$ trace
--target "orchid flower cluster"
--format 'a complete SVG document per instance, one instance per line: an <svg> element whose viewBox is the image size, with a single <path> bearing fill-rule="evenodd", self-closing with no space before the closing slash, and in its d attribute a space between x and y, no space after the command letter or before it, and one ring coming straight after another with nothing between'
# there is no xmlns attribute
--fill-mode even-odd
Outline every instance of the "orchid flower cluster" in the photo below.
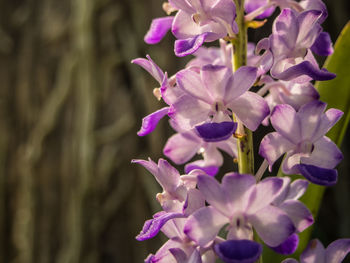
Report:
<svg viewBox="0 0 350 263"><path fill-rule="evenodd" d="M177 165L184 165L184 174L180 175L179 171L163 158L157 163L151 160L132 160L144 167L152 174L164 190L155 197L163 209L146 222L136 239L140 241L149 239L162 232L170 239L154 254L150 254L144 262L213 263L219 258L225 262L236 262L253 263L261 258L263 243L278 253L286 255L293 254L298 246L298 234L313 224L314 219L310 211L299 199L305 192L310 183L326 186L336 185L338 175L335 167L343 158L338 146L325 135L344 113L336 109L326 109L327 104L319 100L319 95L312 81L326 81L334 78L335 74L320 68L313 54L324 56L332 54L333 49L329 34L323 30L321 25L328 15L322 0L248 0L244 1L220 0L170 0L162 5L168 16L154 19L145 37L145 43L156 44L170 31L175 37L174 51L177 56L194 56L185 68L170 77L150 57L133 59L132 63L139 65L151 74L160 85L152 91L156 98L168 105L144 117L138 136L144 136L152 132L163 117L168 116L170 125L177 132L168 139L163 151L164 155ZM306 263L317 262L332 263L341 262L350 250L350 239L341 239L333 242L326 250L318 240L313 240L301 256L300 261ZM271 124L275 131L266 135L260 143L259 154L265 159L256 174L253 169L251 132L256 130L261 124L266 126ZM273 24L271 35L255 44L246 42L246 28L259 28L275 11L279 13ZM215 177L223 163L223 152L237 160L239 171L225 174L220 183ZM268 167L271 173L274 164L284 154L281 169L285 175L298 174L306 178L292 181L289 176L261 178ZM204 43L218 41L218 46L205 47ZM294 259L285 259L283 263L298 262Z"/></svg>

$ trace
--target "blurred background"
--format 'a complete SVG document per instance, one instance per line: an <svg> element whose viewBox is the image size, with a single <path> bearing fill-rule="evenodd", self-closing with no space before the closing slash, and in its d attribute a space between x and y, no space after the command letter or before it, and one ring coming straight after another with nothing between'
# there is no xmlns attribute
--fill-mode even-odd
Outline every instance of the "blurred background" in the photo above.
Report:
<svg viewBox="0 0 350 263"><path fill-rule="evenodd" d="M147 73L137 66L130 63L132 59L150 54L154 61L171 75L181 68L188 59L176 58L173 53L173 38L170 34L157 46L148 46L142 41L153 17L164 16L161 6L162 0L137 1L133 0L0 0L0 262L27 263L47 263L142 262L148 254L157 250L165 239L161 234L149 241L139 242L134 238L142 228L144 221L160 209L154 198L159 188L152 176L144 168L129 164L131 159L152 157L155 161L162 156L162 149L168 137L173 133L168 127L166 119L161 122L154 133L140 139L136 134L143 117L163 105L152 96L152 89L158 85ZM349 135L342 148L346 156L339 169L339 184L327 191L314 234L327 245L338 237L350 237L350 220ZM324 26L334 41L350 16L348 0L328 0L329 17ZM255 41L270 33L269 24L257 32L250 32L251 39Z"/></svg>

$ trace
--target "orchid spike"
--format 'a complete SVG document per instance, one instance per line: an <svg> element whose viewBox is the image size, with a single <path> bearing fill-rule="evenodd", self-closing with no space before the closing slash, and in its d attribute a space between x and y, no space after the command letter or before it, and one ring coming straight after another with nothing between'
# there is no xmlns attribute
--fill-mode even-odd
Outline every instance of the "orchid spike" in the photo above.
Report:
<svg viewBox="0 0 350 263"><path fill-rule="evenodd" d="M343 114L340 110L334 109L330 109L324 113L322 112L326 109L326 104L320 101L316 101L303 105L297 113L291 106L285 104L277 105L273 111L270 118L272 125L276 131L268 134L264 137L260 145L259 154L265 158L268 162L271 170L273 164L282 154L287 153L285 158L282 163L282 171L287 174L301 174L313 183L321 185L334 185L337 180L337 174L334 168L343 158L342 154L338 148L328 137L324 136L333 125L340 119Z"/></svg>

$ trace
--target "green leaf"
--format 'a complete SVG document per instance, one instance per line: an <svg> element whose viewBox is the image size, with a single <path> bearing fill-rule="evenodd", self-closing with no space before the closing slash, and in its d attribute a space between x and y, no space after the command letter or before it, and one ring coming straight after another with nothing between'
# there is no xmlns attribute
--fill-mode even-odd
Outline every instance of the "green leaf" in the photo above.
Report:
<svg viewBox="0 0 350 263"><path fill-rule="evenodd" d="M334 53L325 61L324 67L338 76L334 79L329 81L317 82L316 87L319 91L321 100L327 102L329 108L336 108L343 111L344 115L338 123L328 132L327 136L329 137L340 147L350 119L350 70L349 72L350 64L350 23L349 21L342 31L336 42Z"/></svg>
<svg viewBox="0 0 350 263"><path fill-rule="evenodd" d="M344 115L341 119L326 135L340 147L346 131L350 118L350 44L350 23L349 21L342 31L336 42L333 54L327 58L324 67L331 72L335 73L337 76L335 79L328 81L317 82L315 86L318 90L320 94L320 99L328 104L328 108L336 108L343 111ZM307 191L301 199L301 201L310 209L316 221L317 214L319 210L324 192L326 188L318 185L310 184ZM313 228L311 227L299 234L299 246L297 250L293 255L289 256L298 259L300 255L307 245L310 239ZM279 262L287 257L279 255L271 250L264 248L264 260L267 259L267 262ZM301 178L301 176L293 175L291 179ZM284 176L280 168L278 176Z"/></svg>

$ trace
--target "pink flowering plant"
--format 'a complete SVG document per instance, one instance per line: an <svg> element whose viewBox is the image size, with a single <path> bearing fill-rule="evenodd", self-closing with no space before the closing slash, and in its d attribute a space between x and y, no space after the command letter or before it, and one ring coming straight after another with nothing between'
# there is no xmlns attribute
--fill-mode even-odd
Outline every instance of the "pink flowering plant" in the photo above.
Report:
<svg viewBox="0 0 350 263"><path fill-rule="evenodd" d="M156 44L170 31L175 36L174 51L180 57L191 55L192 59L185 67L172 76L168 76L150 57L133 59L132 63L137 64L153 76L159 85L153 92L157 99L163 100L166 106L150 114L143 119L138 135L144 136L152 132L162 118L168 116L170 125L177 132L169 138L164 148L164 155L177 165L185 165L183 175L165 159L159 159L157 163L150 159L131 161L143 166L152 174L164 190L155 196L162 209L146 222L136 239L140 241L147 240L162 232L168 237L168 241L156 252L148 256L144 262L213 263L219 260L229 263L244 263L263 262L266 248L284 256L283 263L302 262L338 263L342 261L350 251L350 239L345 238L334 241L325 249L319 240L314 240L306 247L310 234L300 235L303 231L308 231L314 222L319 203L309 203L308 199L321 198L325 186L335 186L338 176L336 167L343 158L339 146L348 118L341 122L341 128L332 139L325 134L342 118L344 109L327 108L327 103L320 100L322 89L316 89L314 85L319 86L335 78L336 74L318 65L314 55L327 56L334 52L329 34L323 31L322 24L328 15L326 7L321 0L170 0L162 5L168 16L154 19L145 37L145 43ZM247 41L247 28L259 29L274 12L279 14L273 23L271 35L255 44ZM257 145L260 156L264 159L259 169L254 171L254 149L252 133L261 125L271 125L274 131L265 135ZM220 183L216 176L224 162L223 154L227 154L236 160L239 169L223 175ZM278 159L282 159L277 177L271 172ZM299 200L309 188L314 189L303 202ZM218 46L205 47L205 43L216 41ZM315 185L323 187L315 193Z"/></svg>

